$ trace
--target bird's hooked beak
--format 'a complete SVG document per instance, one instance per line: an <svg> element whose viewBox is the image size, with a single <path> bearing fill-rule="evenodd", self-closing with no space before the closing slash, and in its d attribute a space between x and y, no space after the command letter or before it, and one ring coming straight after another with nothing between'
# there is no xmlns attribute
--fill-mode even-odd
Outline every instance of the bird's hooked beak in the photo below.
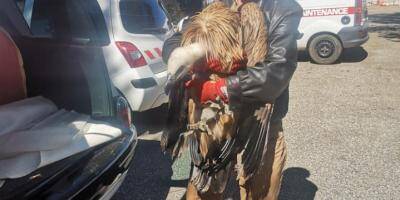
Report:
<svg viewBox="0 0 400 200"><path fill-rule="evenodd" d="M183 79L188 75L192 65L197 61L202 58L206 56L206 51L199 43L195 43L184 47L178 47L172 52L168 61L168 65L167 69L168 73L167 82L165 88L165 92L167 95L175 84Z"/></svg>
<svg viewBox="0 0 400 200"><path fill-rule="evenodd" d="M177 83L182 80L186 80L188 76L187 77L189 70L190 72L190 66L181 66L177 71L177 73L173 74L168 73L167 77L167 81L164 90L165 94L169 94L171 90L175 85Z"/></svg>

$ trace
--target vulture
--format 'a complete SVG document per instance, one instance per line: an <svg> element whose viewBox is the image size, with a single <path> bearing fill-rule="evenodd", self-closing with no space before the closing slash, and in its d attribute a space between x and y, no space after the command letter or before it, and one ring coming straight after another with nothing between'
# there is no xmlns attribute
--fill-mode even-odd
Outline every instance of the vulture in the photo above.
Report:
<svg viewBox="0 0 400 200"><path fill-rule="evenodd" d="M182 45L173 51L168 61L168 69L169 77L166 89L170 97L167 122L161 138L161 147L163 151L171 153L173 161L185 150L189 150L193 165L190 181L201 194L209 191L222 193L225 189L232 170L236 169L238 176L250 178L255 174L265 150L267 143L269 124L273 108L273 104L262 104L255 106L244 106L244 110L231 110L228 104L221 100L201 104L193 89L187 87L187 82L192 81L199 77L207 76L208 80L215 81L236 72L237 66L250 67L266 59L268 47L267 42L267 28L264 22L264 15L256 3L248 2L237 8L230 8L222 2L217 2L209 5L201 12L192 17L187 27L183 32ZM214 61L218 62L222 69L217 73L202 73L201 67L205 67ZM242 155L239 163L236 158L238 154Z"/></svg>

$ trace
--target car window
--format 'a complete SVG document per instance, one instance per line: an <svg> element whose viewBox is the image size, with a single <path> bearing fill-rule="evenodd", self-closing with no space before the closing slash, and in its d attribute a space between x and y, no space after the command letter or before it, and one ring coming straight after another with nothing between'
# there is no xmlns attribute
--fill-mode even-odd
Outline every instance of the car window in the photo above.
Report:
<svg viewBox="0 0 400 200"><path fill-rule="evenodd" d="M96 0L23 0L17 0L17 5L21 10L27 23L30 28L33 35L39 37L53 38L72 39L76 38L83 39L87 39L91 41L108 41L108 35L104 17L103 17L101 9Z"/></svg>
<svg viewBox="0 0 400 200"><path fill-rule="evenodd" d="M167 19L162 9L158 4L157 0L121 0L119 5L121 18L124 27L128 32L141 34L142 33L163 33L166 31L167 23Z"/></svg>

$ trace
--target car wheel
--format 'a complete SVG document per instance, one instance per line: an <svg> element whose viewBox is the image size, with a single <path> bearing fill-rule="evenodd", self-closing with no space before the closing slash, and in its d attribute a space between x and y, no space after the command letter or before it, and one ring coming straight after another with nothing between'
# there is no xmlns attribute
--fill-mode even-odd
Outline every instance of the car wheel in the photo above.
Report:
<svg viewBox="0 0 400 200"><path fill-rule="evenodd" d="M336 62L339 58L343 50L342 44L341 43L338 38L332 35L328 34L322 34L313 38L310 43L308 49L309 54L311 58L315 63L322 64L332 64Z"/></svg>

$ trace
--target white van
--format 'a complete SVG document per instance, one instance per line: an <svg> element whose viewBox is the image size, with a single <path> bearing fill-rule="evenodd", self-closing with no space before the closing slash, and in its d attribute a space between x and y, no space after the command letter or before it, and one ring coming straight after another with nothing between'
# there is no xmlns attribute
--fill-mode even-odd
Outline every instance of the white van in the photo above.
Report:
<svg viewBox="0 0 400 200"><path fill-rule="evenodd" d="M300 38L298 41L298 49L307 51L314 62L321 64L331 64L336 62L339 58L344 48L348 48L360 46L369 39L367 27L367 4L366 0L297 0L303 9L303 17L299 26Z"/></svg>
<svg viewBox="0 0 400 200"><path fill-rule="evenodd" d="M302 19L299 27L300 35L298 42L298 49L308 52L313 61L319 64L331 64L336 62L339 58L344 48L348 48L360 46L369 39L367 28L368 28L367 17L367 0L296 0L304 10ZM224 0L227 4L231 4L234 0Z"/></svg>

